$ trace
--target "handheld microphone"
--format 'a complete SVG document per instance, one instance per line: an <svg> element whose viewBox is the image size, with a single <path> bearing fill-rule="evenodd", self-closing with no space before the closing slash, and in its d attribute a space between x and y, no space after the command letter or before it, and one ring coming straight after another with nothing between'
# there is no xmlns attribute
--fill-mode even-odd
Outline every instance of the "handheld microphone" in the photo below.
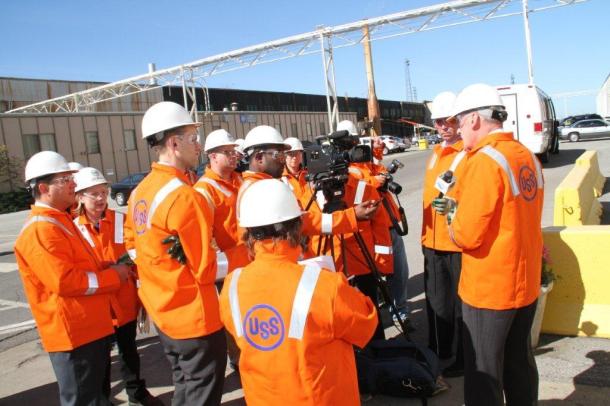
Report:
<svg viewBox="0 0 610 406"><path fill-rule="evenodd" d="M435 186L440 191L437 197L437 198L441 198L445 196L444 195L448 190L453 181L453 171L449 170L447 170L437 181Z"/></svg>

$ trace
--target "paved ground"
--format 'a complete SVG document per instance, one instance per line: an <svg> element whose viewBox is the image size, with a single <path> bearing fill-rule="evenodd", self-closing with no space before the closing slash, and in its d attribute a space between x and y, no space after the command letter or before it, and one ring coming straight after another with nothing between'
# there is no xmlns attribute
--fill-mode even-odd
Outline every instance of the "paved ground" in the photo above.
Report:
<svg viewBox="0 0 610 406"><path fill-rule="evenodd" d="M41 348L16 270L14 255L9 252L28 212L0 215L0 327L0 405L57 405L57 388L48 357ZM610 340L543 335L536 356L540 377L540 403L544 405L610 405ZM406 164L394 177L403 187L401 199L409 218L410 232L405 238L410 266L409 294L414 323L417 329L412 338L422 343L426 334L422 274L423 261L419 243L422 169L430 151L412 151L392 156ZM598 151L601 170L606 177L610 177L610 139L577 143L562 143L560 155L552 157L552 161L544 167L546 190L543 226L552 225L553 190L568 172L576 158L586 150L594 149ZM169 367L156 338L153 336L139 340L143 374L152 392L161 396L166 404L170 404L172 387ZM456 378L447 380L453 388L431 399L429 405L462 405L462 379ZM241 405L243 401L238 376L228 368L223 405ZM366 405L417 405L419 401L380 397L375 397L362 402ZM113 392L117 404L125 401L122 384L113 381ZM610 211L610 194L606 193L601 199L607 215ZM119 376L115 353L113 353L113 377ZM385 334L394 336L397 332L393 327L388 327Z"/></svg>

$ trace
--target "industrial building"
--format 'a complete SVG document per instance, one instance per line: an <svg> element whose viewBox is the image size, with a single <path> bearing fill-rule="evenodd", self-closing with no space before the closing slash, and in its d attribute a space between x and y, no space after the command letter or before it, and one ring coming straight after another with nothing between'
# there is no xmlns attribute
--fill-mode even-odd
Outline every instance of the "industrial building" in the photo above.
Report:
<svg viewBox="0 0 610 406"><path fill-rule="evenodd" d="M22 164L32 155L41 150L56 150L70 160L101 169L110 181L116 181L130 174L148 170L153 156L145 142L141 139L140 124L144 111L156 102L167 100L183 103L182 87L167 86L147 92L139 93L91 105L87 110L74 113L0 113L0 144L7 146L9 154ZM325 96L307 94L210 88L204 98L204 89L196 89L198 104L198 120L203 122L202 136L222 127L241 139L253 127L263 124L274 126L286 137L294 137L312 141L317 135L326 134L329 130ZM0 78L0 112L101 85L103 83L7 78ZM401 136L410 136L413 132L412 126L397 122L402 117L421 122L429 121L429 113L425 104L383 100L379 100L383 133ZM339 99L340 120L365 121L367 112L366 99L345 97ZM20 179L7 179L0 179L0 193L23 185ZM207 98L209 105L203 104Z"/></svg>

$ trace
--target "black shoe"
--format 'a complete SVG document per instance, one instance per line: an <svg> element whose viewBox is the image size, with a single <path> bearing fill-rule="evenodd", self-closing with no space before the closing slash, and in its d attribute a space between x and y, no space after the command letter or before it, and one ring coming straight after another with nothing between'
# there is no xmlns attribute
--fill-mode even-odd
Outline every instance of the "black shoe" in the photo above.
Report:
<svg viewBox="0 0 610 406"><path fill-rule="evenodd" d="M463 365L452 364L444 369L442 373L443 376L448 378L455 377L463 376L464 372Z"/></svg>
<svg viewBox="0 0 610 406"><path fill-rule="evenodd" d="M145 389L140 395L137 399L129 399L128 404L130 406L165 406L163 402L158 398L152 395L149 391Z"/></svg>

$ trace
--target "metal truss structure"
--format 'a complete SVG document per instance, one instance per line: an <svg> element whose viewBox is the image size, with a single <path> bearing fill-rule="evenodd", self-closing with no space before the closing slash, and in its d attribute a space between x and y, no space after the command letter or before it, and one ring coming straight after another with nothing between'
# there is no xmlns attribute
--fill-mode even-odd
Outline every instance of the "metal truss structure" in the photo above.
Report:
<svg viewBox="0 0 610 406"><path fill-rule="evenodd" d="M11 110L10 113L20 113L78 112L90 110L89 106L105 101L169 85L179 85L183 86L184 102L186 107L188 97L196 104L194 88L197 84L212 76L254 66L312 54L321 53L323 58L330 127L335 129L338 113L334 74L333 50L361 44L365 39L362 29L368 25L371 41L390 38L427 31L500 18L530 13L584 2L588 0L529 0L529 4L524 0L457 0L449 2L396 13L332 27L319 27L314 31L227 52L166 69L158 70L130 78Z"/></svg>

